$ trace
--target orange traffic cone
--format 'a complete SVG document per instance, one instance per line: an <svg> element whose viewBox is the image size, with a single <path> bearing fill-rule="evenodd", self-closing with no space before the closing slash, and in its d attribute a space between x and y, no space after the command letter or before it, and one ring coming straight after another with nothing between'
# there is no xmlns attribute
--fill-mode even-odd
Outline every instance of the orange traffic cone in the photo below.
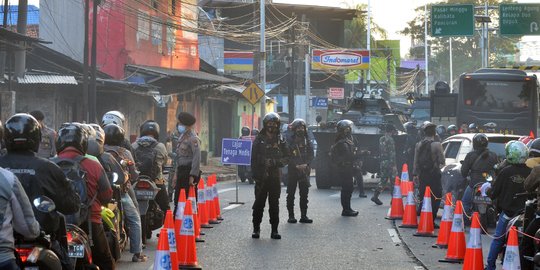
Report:
<svg viewBox="0 0 540 270"><path fill-rule="evenodd" d="M213 185L212 180L212 176L208 177L207 185L205 191L206 192L205 196L206 206L207 204L209 223L212 224L217 224L221 223L217 220L217 217L214 204L215 204L214 198Z"/></svg>
<svg viewBox="0 0 540 270"><path fill-rule="evenodd" d="M211 177L213 192L214 204L216 216L216 219L219 221L223 220L222 215L221 217L220 205L219 196L217 186L217 178L216 174L213 174Z"/></svg>
<svg viewBox="0 0 540 270"><path fill-rule="evenodd" d="M431 197L431 190L429 186L426 186L420 217L420 223L418 227L417 232L413 236L432 237L436 237L434 233L433 216L432 212Z"/></svg>
<svg viewBox="0 0 540 270"><path fill-rule="evenodd" d="M417 228L418 226L416 210L416 204L415 204L413 191L409 191L407 197L405 205L405 210L404 212L402 225L398 226L401 228Z"/></svg>
<svg viewBox="0 0 540 270"><path fill-rule="evenodd" d="M401 189L402 195L403 197L408 196L408 192L414 190L413 186L413 182L409 180L408 166L405 162L402 166L401 181Z"/></svg>
<svg viewBox="0 0 540 270"><path fill-rule="evenodd" d="M391 204L391 209L390 214L385 218L391 220L402 219L404 213L402 196L400 185L401 187L401 182L399 178L396 175Z"/></svg>
<svg viewBox="0 0 540 270"><path fill-rule="evenodd" d="M172 212L171 210L167 210L165 220L164 226L167 230L167 235L168 239L169 249L172 267L171 269L174 270L178 270L178 265L177 252L176 245L177 247L174 222Z"/></svg>
<svg viewBox="0 0 540 270"><path fill-rule="evenodd" d="M154 264L154 270L168 270L172 269L171 260L171 256L169 251L169 247L168 234L167 229L163 228L162 228L159 235L158 243Z"/></svg>
<svg viewBox="0 0 540 270"><path fill-rule="evenodd" d="M482 246L479 216L478 212L474 212L472 218L472 224L470 230L469 236L469 240L467 244L464 262L462 270L484 270L483 259Z"/></svg>
<svg viewBox="0 0 540 270"><path fill-rule="evenodd" d="M179 235L180 242L178 255L179 267L181 269L201 269L198 265L197 258L197 254L195 242L195 227L192 208L192 204L187 203L185 207L184 216L181 229Z"/></svg>
<svg viewBox="0 0 540 270"><path fill-rule="evenodd" d="M177 209L175 215L175 221L174 225L176 238L177 248L179 244L179 237L180 229L182 225L183 218L186 201L185 189L181 188L179 193L178 204Z"/></svg>
<svg viewBox="0 0 540 270"><path fill-rule="evenodd" d="M512 226L509 232L509 234L505 253L503 265L503 269L508 270L516 270L521 269L519 251L517 237L517 231L515 226Z"/></svg>
<svg viewBox="0 0 540 270"><path fill-rule="evenodd" d="M448 246L448 241L450 234L452 223L452 208L451 204L452 200L452 196L451 193L447 193L446 196L444 208L443 213L441 220L440 227L438 234L438 237L435 246L441 248L447 248Z"/></svg>
<svg viewBox="0 0 540 270"><path fill-rule="evenodd" d="M466 248L464 231L462 202L459 199L456 204L449 240L447 253L445 259L439 260L440 262L459 263L463 262L465 254L465 248Z"/></svg>
<svg viewBox="0 0 540 270"><path fill-rule="evenodd" d="M201 227L202 228L214 228L209 224L208 220L208 216L205 197L205 191L204 180L201 178L198 184L198 189L197 193L198 199L197 197L198 205L199 216Z"/></svg>
<svg viewBox="0 0 540 270"><path fill-rule="evenodd" d="M189 191L188 201L190 201L192 206L193 213L195 237L196 237L196 242L204 242L204 239L200 238L200 222L198 213L197 202L195 197L196 195L194 186L190 186Z"/></svg>

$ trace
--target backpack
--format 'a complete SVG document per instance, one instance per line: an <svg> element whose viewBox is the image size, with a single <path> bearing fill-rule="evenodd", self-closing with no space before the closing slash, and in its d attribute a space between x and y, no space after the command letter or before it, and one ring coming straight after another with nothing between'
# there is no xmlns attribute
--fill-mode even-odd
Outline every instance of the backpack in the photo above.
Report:
<svg viewBox="0 0 540 270"><path fill-rule="evenodd" d="M147 144L141 145L140 143L134 151L134 157L136 166L140 173L140 175L144 175L150 177L150 179L154 180L158 178L159 169L159 165L157 161L157 157L158 151L156 150L157 142L152 142L151 144Z"/></svg>
<svg viewBox="0 0 540 270"><path fill-rule="evenodd" d="M433 171L436 167L435 161L433 160L431 148L431 143L434 141L427 140L423 140L420 145L418 153L417 161L418 167L419 172L424 172L429 173Z"/></svg>
<svg viewBox="0 0 540 270"><path fill-rule="evenodd" d="M79 156L73 159L62 158L56 157L51 159L51 161L58 165L62 170L64 174L69 181L75 191L80 197L80 209L75 214L65 215L66 223L79 226L90 219L91 207L97 195L97 193L90 199L88 195L88 189L86 175L86 171L82 168L81 163L85 158L84 156Z"/></svg>

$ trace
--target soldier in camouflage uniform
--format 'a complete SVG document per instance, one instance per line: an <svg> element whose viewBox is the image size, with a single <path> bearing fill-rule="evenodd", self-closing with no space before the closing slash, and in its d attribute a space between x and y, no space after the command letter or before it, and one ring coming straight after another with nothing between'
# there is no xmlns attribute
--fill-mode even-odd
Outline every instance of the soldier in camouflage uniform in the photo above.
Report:
<svg viewBox="0 0 540 270"><path fill-rule="evenodd" d="M383 190L387 187L390 187L392 181L397 173L396 162L395 144L394 140L392 136L396 130L392 124L387 124L385 128L385 134L381 137L379 141L380 151L380 182L371 200L378 205L382 205L383 204L378 197Z"/></svg>

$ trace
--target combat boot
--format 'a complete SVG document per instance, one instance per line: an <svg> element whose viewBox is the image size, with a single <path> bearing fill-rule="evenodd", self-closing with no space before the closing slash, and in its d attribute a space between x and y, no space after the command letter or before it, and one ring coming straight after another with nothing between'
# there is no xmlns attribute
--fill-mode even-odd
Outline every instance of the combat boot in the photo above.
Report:
<svg viewBox="0 0 540 270"><path fill-rule="evenodd" d="M297 220L294 215L294 210L292 209L288 209L289 217L287 221L289 223L297 223Z"/></svg>
<svg viewBox="0 0 540 270"><path fill-rule="evenodd" d="M272 226L271 238L274 239L281 239L281 236L278 232L278 224L274 224L270 225Z"/></svg>
<svg viewBox="0 0 540 270"><path fill-rule="evenodd" d="M307 215L307 209L301 209L301 217L299 221L301 223L313 223L313 220L308 218Z"/></svg>
<svg viewBox="0 0 540 270"><path fill-rule="evenodd" d="M381 192L378 190L376 190L372 198L371 199L374 203L378 205L382 205L384 203L378 198Z"/></svg>
<svg viewBox="0 0 540 270"><path fill-rule="evenodd" d="M253 229L252 238L257 239L261 238L260 237L260 224L253 224Z"/></svg>

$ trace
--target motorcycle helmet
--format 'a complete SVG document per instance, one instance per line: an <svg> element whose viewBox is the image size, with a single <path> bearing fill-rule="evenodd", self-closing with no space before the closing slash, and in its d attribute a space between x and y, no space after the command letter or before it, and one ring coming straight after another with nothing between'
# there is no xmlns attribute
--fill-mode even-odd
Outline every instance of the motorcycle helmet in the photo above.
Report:
<svg viewBox="0 0 540 270"><path fill-rule="evenodd" d="M496 133L496 130L497 124L493 122L489 122L483 125L488 133Z"/></svg>
<svg viewBox="0 0 540 270"><path fill-rule="evenodd" d="M460 131L459 130L456 125L452 125L454 124L447 126L447 133L451 136L456 134Z"/></svg>
<svg viewBox="0 0 540 270"><path fill-rule="evenodd" d="M292 130L296 135L301 137L306 135L307 130L307 126L305 121L303 119L297 118L290 125ZM302 127L303 127L303 129L299 129Z"/></svg>
<svg viewBox="0 0 540 270"><path fill-rule="evenodd" d="M58 153L62 152L62 151L68 147L73 147L75 148L84 154L86 153L88 145L88 140L87 133L83 129L82 125L79 123L71 123L66 125L58 131L58 136L56 142L56 148Z"/></svg>
<svg viewBox="0 0 540 270"><path fill-rule="evenodd" d="M340 120L337 124L337 130L338 134L345 135L347 136L351 134L354 123L350 120Z"/></svg>
<svg viewBox="0 0 540 270"><path fill-rule="evenodd" d="M270 122L273 122L277 124L277 127L280 127L281 123L280 122L280 117L277 113L271 112L265 115L263 119L263 128L266 128Z"/></svg>
<svg viewBox="0 0 540 270"><path fill-rule="evenodd" d="M475 134L473 138L473 149L476 150L480 150L485 149L488 145L489 141L487 136L486 135L482 133L477 133L479 134Z"/></svg>
<svg viewBox="0 0 540 270"><path fill-rule="evenodd" d="M537 138L530 144L529 155L531 157L540 157L540 138Z"/></svg>
<svg viewBox="0 0 540 270"><path fill-rule="evenodd" d="M470 123L468 127L469 133L477 133L479 132L478 127L476 123Z"/></svg>
<svg viewBox="0 0 540 270"><path fill-rule="evenodd" d="M154 139L159 140L159 135L160 129L159 125L156 121L152 120L146 120L140 127L140 136L152 136Z"/></svg>
<svg viewBox="0 0 540 270"><path fill-rule="evenodd" d="M526 161L528 157L529 153L527 146L523 143L519 141L510 141L505 145L505 149L506 159L508 163L513 164L524 164Z"/></svg>
<svg viewBox="0 0 540 270"><path fill-rule="evenodd" d="M105 113L102 118L101 125L104 126L108 124L115 124L121 127L124 127L125 122L125 118L124 114L118 111L110 111L106 113Z"/></svg>
<svg viewBox="0 0 540 270"><path fill-rule="evenodd" d="M445 137L446 133L446 127L445 127L442 125L438 125L436 128L436 133L441 137Z"/></svg>
<svg viewBox="0 0 540 270"><path fill-rule="evenodd" d="M89 124L83 124L84 127L89 136L88 137L88 147L87 152L88 154L96 157L100 156L103 152L103 143L102 138L98 138L98 134L95 128ZM101 139L101 142L97 141Z"/></svg>
<svg viewBox="0 0 540 270"><path fill-rule="evenodd" d="M250 135L250 131L249 127L245 126L243 127L242 127L241 131L241 135L244 136L248 136Z"/></svg>
<svg viewBox="0 0 540 270"><path fill-rule="evenodd" d="M121 146L125 138L125 131L119 126L115 124L109 124L104 126L105 139L105 143L106 145L117 146Z"/></svg>
<svg viewBox="0 0 540 270"><path fill-rule="evenodd" d="M33 116L23 113L13 115L13 116L8 119L4 127L5 131L4 137L6 145L7 151L30 150L34 152L38 151L41 138L41 128L39 123Z"/></svg>

